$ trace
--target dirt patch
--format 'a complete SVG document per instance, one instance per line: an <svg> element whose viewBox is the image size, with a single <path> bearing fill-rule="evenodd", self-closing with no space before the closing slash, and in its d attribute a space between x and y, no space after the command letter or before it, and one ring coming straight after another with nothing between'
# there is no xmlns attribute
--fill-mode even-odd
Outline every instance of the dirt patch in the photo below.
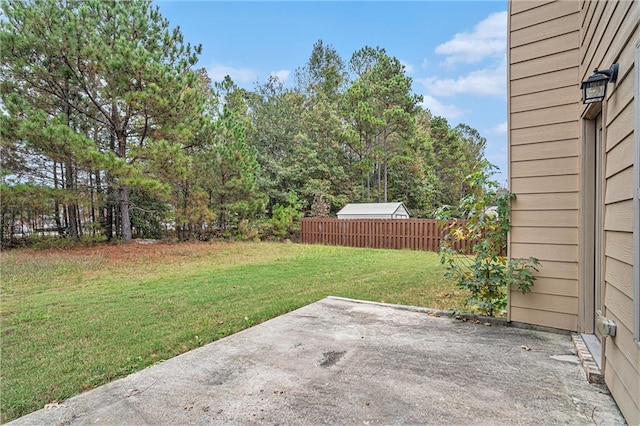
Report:
<svg viewBox="0 0 640 426"><path fill-rule="evenodd" d="M43 250L25 249L19 251L24 255L31 258L42 259L56 258L63 254L68 258L84 259L89 258L98 258L105 262L105 266L117 264L128 263L165 261L187 257L195 257L221 251L229 248L229 243L189 242L174 243L160 242L152 244L137 244L135 239L131 244L107 244L89 247L77 247L65 249L51 249Z"/></svg>

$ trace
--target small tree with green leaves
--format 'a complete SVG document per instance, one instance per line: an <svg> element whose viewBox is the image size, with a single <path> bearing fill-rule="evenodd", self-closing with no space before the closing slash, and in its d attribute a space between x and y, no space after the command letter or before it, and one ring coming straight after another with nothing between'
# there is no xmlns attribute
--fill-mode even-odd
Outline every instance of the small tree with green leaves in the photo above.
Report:
<svg viewBox="0 0 640 426"><path fill-rule="evenodd" d="M530 291L536 278L534 274L540 262L535 258L523 259L519 258L509 259L505 256L507 237L510 226L510 201L515 198L515 194L500 188L498 183L490 179L496 167L485 161L478 170L464 179L469 191L461 200L457 210L466 215L467 223L451 221L451 209L447 206L438 209L436 214L441 226L447 227L447 235L439 251L441 263L447 266L446 276L456 281L458 287L469 292L466 302L468 307L485 315L494 316L507 307L507 293L510 286L516 288L524 293ZM461 253L452 247L455 240L466 240L472 242L472 256Z"/></svg>
<svg viewBox="0 0 640 426"><path fill-rule="evenodd" d="M272 240L270 239L282 240L288 238L296 239L299 235L300 229L300 220L303 216L304 200L299 199L295 191L290 191L287 195L287 202L283 205L278 203L273 206L270 218L263 221L259 226L259 237L264 240Z"/></svg>

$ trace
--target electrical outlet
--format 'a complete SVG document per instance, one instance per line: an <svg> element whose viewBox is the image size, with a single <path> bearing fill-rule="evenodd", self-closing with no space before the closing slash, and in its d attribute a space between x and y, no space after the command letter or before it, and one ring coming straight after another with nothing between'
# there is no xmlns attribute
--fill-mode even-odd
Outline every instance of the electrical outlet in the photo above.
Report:
<svg viewBox="0 0 640 426"><path fill-rule="evenodd" d="M603 336L616 336L617 326L615 322L604 317L599 314L596 319L596 326L599 333Z"/></svg>

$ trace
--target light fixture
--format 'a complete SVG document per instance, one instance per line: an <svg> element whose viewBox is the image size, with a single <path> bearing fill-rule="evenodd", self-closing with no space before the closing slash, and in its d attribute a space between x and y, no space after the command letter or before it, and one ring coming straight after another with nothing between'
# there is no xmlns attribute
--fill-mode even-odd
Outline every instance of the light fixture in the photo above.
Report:
<svg viewBox="0 0 640 426"><path fill-rule="evenodd" d="M617 79L619 65L615 62L608 70L601 70L595 69L594 74L581 84L581 88L583 95L583 103L585 104L599 102L603 101L606 96L607 83L610 82L615 83Z"/></svg>

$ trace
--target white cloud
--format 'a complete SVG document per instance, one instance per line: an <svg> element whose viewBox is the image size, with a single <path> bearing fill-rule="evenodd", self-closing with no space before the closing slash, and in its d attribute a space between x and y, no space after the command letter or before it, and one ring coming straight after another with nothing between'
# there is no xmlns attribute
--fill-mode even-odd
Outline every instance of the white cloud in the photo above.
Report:
<svg viewBox="0 0 640 426"><path fill-rule="evenodd" d="M507 121L504 122L499 124L493 127L488 131L491 133L497 135L506 135L507 133L508 128Z"/></svg>
<svg viewBox="0 0 640 426"><path fill-rule="evenodd" d="M424 58L421 65L422 69L426 69L428 68L430 64L428 60L428 59Z"/></svg>
<svg viewBox="0 0 640 426"><path fill-rule="evenodd" d="M277 77L280 82L285 83L288 78L290 74L290 70L283 69L283 70L276 71L271 73L271 76L273 76Z"/></svg>
<svg viewBox="0 0 640 426"><path fill-rule="evenodd" d="M464 115L466 111L452 104L448 105L443 104L439 101L433 97L428 95L423 95L423 99L422 106L430 110L432 114L438 116L442 116L450 120Z"/></svg>
<svg viewBox="0 0 640 426"><path fill-rule="evenodd" d="M213 66L209 67L207 71L210 78L214 81L222 81L228 74L235 83L247 83L254 82L258 77L258 73L255 71L248 68L236 68L219 64L214 64Z"/></svg>
<svg viewBox="0 0 640 426"><path fill-rule="evenodd" d="M429 94L437 96L452 96L460 94L465 94L481 96L506 96L506 64L503 60L499 65L493 68L487 68L474 71L466 75L455 78L450 78L428 77L416 80L422 83Z"/></svg>
<svg viewBox="0 0 640 426"><path fill-rule="evenodd" d="M411 74L415 72L415 69L413 65L409 63L402 60L400 60L401 66L402 64L405 68L405 72L409 74Z"/></svg>
<svg viewBox="0 0 640 426"><path fill-rule="evenodd" d="M498 57L504 55L506 51L507 11L490 14L486 19L477 24L472 32L466 32L456 33L452 39L444 43L437 46L435 50L436 53L446 55L445 64L449 66L459 62L466 63L477 63L488 57Z"/></svg>

